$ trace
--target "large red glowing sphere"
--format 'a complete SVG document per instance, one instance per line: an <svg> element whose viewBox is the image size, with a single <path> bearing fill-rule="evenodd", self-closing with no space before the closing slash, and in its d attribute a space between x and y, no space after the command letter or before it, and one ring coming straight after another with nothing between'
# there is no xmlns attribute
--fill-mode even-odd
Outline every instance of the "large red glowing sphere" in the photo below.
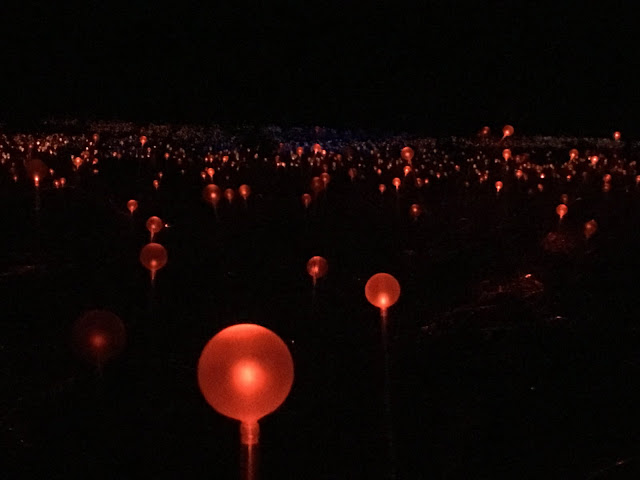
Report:
<svg viewBox="0 0 640 480"><path fill-rule="evenodd" d="M402 159L408 162L411 162L414 156L414 151L412 148L408 147L404 147L401 151L401 155Z"/></svg>
<svg viewBox="0 0 640 480"><path fill-rule="evenodd" d="M151 272L152 278L155 278L155 273L166 265L168 258L167 251L161 244L155 243L149 243L143 247L140 253L140 262Z"/></svg>
<svg viewBox="0 0 640 480"><path fill-rule="evenodd" d="M315 285L317 278L322 278L327 274L328 268L328 263L326 259L320 256L315 256L308 260L306 268L308 273L313 279Z"/></svg>
<svg viewBox="0 0 640 480"><path fill-rule="evenodd" d="M217 185L213 184L208 184L203 190L202 196L203 200L213 206L217 206L221 198L221 193L220 189Z"/></svg>
<svg viewBox="0 0 640 480"><path fill-rule="evenodd" d="M401 290L400 285L396 279L392 275L385 273L379 273L372 276L368 281L365 287L365 295L369 303L383 310L385 310L396 303L400 295Z"/></svg>
<svg viewBox="0 0 640 480"><path fill-rule="evenodd" d="M122 352L126 342L126 332L123 323L119 317L109 311L99 310L94 310L85 313L75 321L72 331L72 335L73 345L76 351L82 358L99 367Z"/></svg>
<svg viewBox="0 0 640 480"><path fill-rule="evenodd" d="M127 202L127 208L130 212L132 215L134 212L138 207L138 203L137 201L132 199Z"/></svg>
<svg viewBox="0 0 640 480"><path fill-rule="evenodd" d="M152 216L147 220L146 225L147 230L153 235L158 232L162 229L164 225L162 221L159 217L155 216Z"/></svg>
<svg viewBox="0 0 640 480"><path fill-rule="evenodd" d="M228 417L239 420L244 423L253 423L275 410L284 402L290 391L294 376L293 360L287 346L276 334L264 327L253 324L239 324L224 329L213 337L203 349L198 364L198 381L200 389L206 400L216 411Z"/></svg>

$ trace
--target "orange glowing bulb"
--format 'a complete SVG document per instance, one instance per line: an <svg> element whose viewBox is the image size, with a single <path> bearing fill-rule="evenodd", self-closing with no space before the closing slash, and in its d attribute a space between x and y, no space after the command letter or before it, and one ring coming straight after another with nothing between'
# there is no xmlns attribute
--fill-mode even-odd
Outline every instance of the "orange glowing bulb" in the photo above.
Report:
<svg viewBox="0 0 640 480"><path fill-rule="evenodd" d="M66 179L63 177L60 178L60 183L61 187L64 187L66 184Z"/></svg>
<svg viewBox="0 0 640 480"><path fill-rule="evenodd" d="M140 261L151 273L151 281L155 279L156 272L166 265L168 258L166 249L161 245L157 243L149 243L143 247L140 253Z"/></svg>
<svg viewBox="0 0 640 480"><path fill-rule="evenodd" d="M158 190L159 188L160 183L159 180L155 179L154 181L153 179L153 186L155 190Z"/></svg>
<svg viewBox="0 0 640 480"><path fill-rule="evenodd" d="M241 197L246 201L249 197L251 193L251 189L248 185L244 184L240 186L238 190Z"/></svg>
<svg viewBox="0 0 640 480"><path fill-rule="evenodd" d="M317 143L313 145L312 150L316 155L322 151L322 147Z"/></svg>
<svg viewBox="0 0 640 480"><path fill-rule="evenodd" d="M621 133L619 131L615 131L613 135L613 137L615 141L619 141L621 137Z"/></svg>
<svg viewBox="0 0 640 480"><path fill-rule="evenodd" d="M569 151L569 155L570 161L576 160L577 159L579 155L579 151L578 150L574 148Z"/></svg>
<svg viewBox="0 0 640 480"><path fill-rule="evenodd" d="M499 193L503 187L503 182L500 181L496 181L495 184L496 192Z"/></svg>
<svg viewBox="0 0 640 480"><path fill-rule="evenodd" d="M603 177L603 182L606 183L610 183L612 179L611 175L609 174L605 174Z"/></svg>
<svg viewBox="0 0 640 480"><path fill-rule="evenodd" d="M480 131L480 135L486 137L490 135L491 131L490 127L488 126L484 126Z"/></svg>
<svg viewBox="0 0 640 480"><path fill-rule="evenodd" d="M395 186L396 190L398 190L401 184L401 182L400 178L396 177L392 180L392 184Z"/></svg>
<svg viewBox="0 0 640 480"><path fill-rule="evenodd" d="M227 188L224 193L225 198L226 198L229 203L233 203L232 202L235 196L235 193L233 189L229 188Z"/></svg>
<svg viewBox="0 0 640 480"><path fill-rule="evenodd" d="M565 215L566 215L568 211L568 207L564 204L559 204L556 208L556 213L558 216L561 221Z"/></svg>
<svg viewBox="0 0 640 480"><path fill-rule="evenodd" d="M502 140L503 139L513 135L514 131L514 127L510 125L505 125L502 130L503 134Z"/></svg>
<svg viewBox="0 0 640 480"><path fill-rule="evenodd" d="M304 205L305 209L309 207L311 203L312 199L311 195L307 193L305 193L301 197L303 205Z"/></svg>
<svg viewBox="0 0 640 480"><path fill-rule="evenodd" d="M411 163L413 158L414 158L414 151L412 148L408 147L404 147L401 151L401 158L409 163Z"/></svg>
<svg viewBox="0 0 640 480"><path fill-rule="evenodd" d="M79 168L83 163L83 159L80 157L75 157L73 161L74 164L76 168Z"/></svg>
<svg viewBox="0 0 640 480"><path fill-rule="evenodd" d="M260 419L276 410L286 399L292 387L294 376L294 369L292 357L285 343L276 334L262 326L251 324L238 324L224 329L208 341L199 358L197 370L198 383L202 394L210 406L223 415L241 421L241 442L246 445L257 444L259 428L257 423Z"/></svg>
<svg viewBox="0 0 640 480"><path fill-rule="evenodd" d="M215 170L212 168L210 167L206 169L206 172L210 179L213 180L213 177L215 173Z"/></svg>
<svg viewBox="0 0 640 480"><path fill-rule="evenodd" d="M220 189L217 185L213 184L208 184L203 190L202 197L204 201L212 205L214 208L217 207L221 197L221 193Z"/></svg>
<svg viewBox="0 0 640 480"><path fill-rule="evenodd" d="M378 188L380 193L383 195L386 190L386 186L383 184L379 184L379 187Z"/></svg>
<svg viewBox="0 0 640 480"><path fill-rule="evenodd" d="M507 148L503 150L502 155L505 161L507 161L511 158L512 154L511 150Z"/></svg>
<svg viewBox="0 0 640 480"><path fill-rule="evenodd" d="M407 165L407 166L404 167L403 171L405 176L409 175L410 172L411 174L411 167Z"/></svg>
<svg viewBox="0 0 640 480"><path fill-rule="evenodd" d="M325 187L326 188L330 182L331 177L329 176L331 175L325 172L321 174L321 178Z"/></svg>
<svg viewBox="0 0 640 480"><path fill-rule="evenodd" d="M393 276L386 273L378 273L371 277L366 284L365 289L365 295L369 303L380 309L383 314L386 313L387 309L396 303L400 295L401 290L398 282Z"/></svg>
<svg viewBox="0 0 640 480"><path fill-rule="evenodd" d="M139 140L142 146L144 146L147 142L148 140L146 136L142 135L143 136L140 136Z"/></svg>
<svg viewBox="0 0 640 480"><path fill-rule="evenodd" d="M313 278L313 285L315 286L318 278L322 278L327 274L328 270L328 264L327 260L320 256L315 256L308 260L306 267L307 273Z"/></svg>
<svg viewBox="0 0 640 480"><path fill-rule="evenodd" d="M160 218L156 216L152 216L147 220L146 225L147 230L150 232L152 241L155 235L155 234L162 230L164 224Z"/></svg>
<svg viewBox="0 0 640 480"><path fill-rule="evenodd" d="M132 215L134 212L138 207L138 203L137 201L132 199L127 202L127 208L130 212Z"/></svg>
<svg viewBox="0 0 640 480"><path fill-rule="evenodd" d="M302 147L297 147L296 152L297 156L300 157L302 156L304 152L304 148Z"/></svg>
<svg viewBox="0 0 640 480"><path fill-rule="evenodd" d="M422 209L420 205L418 204L412 204L410 208L410 215L415 221L419 218L422 213Z"/></svg>

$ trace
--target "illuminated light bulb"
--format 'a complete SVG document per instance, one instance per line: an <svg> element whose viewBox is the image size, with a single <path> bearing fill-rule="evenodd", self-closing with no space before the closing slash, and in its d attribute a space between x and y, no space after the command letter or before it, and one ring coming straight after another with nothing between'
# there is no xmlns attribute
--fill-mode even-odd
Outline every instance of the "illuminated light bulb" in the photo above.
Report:
<svg viewBox="0 0 640 480"><path fill-rule="evenodd" d="M510 125L505 125L502 130L503 134L503 136L501 140L505 139L505 138L513 135L514 131L514 127Z"/></svg>
<svg viewBox="0 0 640 480"><path fill-rule="evenodd" d="M207 177L206 171L202 171L200 174L200 175L202 179L202 180L206 180L206 175Z"/></svg>
<svg viewBox="0 0 640 480"><path fill-rule="evenodd" d="M556 208L556 212L561 222L563 218L567 213L568 211L568 207L564 204L559 204Z"/></svg>
<svg viewBox="0 0 640 480"><path fill-rule="evenodd" d="M302 202L305 209L308 209L309 205L310 206L312 199L311 195L307 193L306 193L301 196L301 198Z"/></svg>
<svg viewBox="0 0 640 480"><path fill-rule="evenodd" d="M594 155L589 158L592 166L595 166L599 160L599 157L596 155Z"/></svg>
<svg viewBox="0 0 640 480"><path fill-rule="evenodd" d="M404 174L404 176L408 176L411 171L411 167L407 165L408 166L405 166L403 170Z"/></svg>
<svg viewBox="0 0 640 480"><path fill-rule="evenodd" d="M328 175L326 172L321 174L321 178L325 187L326 188L330 182L331 178L329 173Z"/></svg>
<svg viewBox="0 0 640 480"><path fill-rule="evenodd" d="M244 184L240 186L238 190L241 197L246 201L249 197L251 193L251 189L248 185Z"/></svg>
<svg viewBox="0 0 640 480"><path fill-rule="evenodd" d="M537 188L539 192L543 192L544 190L544 188L543 184L539 184L538 183Z"/></svg>
<svg viewBox="0 0 640 480"><path fill-rule="evenodd" d="M59 180L55 179L53 183L54 187L54 188L58 189L60 188L60 184Z"/></svg>
<svg viewBox="0 0 640 480"><path fill-rule="evenodd" d="M574 148L569 151L569 157L570 161L572 161L578 159L579 153L579 151L578 150Z"/></svg>
<svg viewBox="0 0 640 480"><path fill-rule="evenodd" d="M76 169L79 169L80 167L83 163L83 159L80 157L75 157L73 160L73 164L75 165Z"/></svg>
<svg viewBox="0 0 640 480"><path fill-rule="evenodd" d="M605 174L603 177L603 182L606 183L610 183L612 179L611 175L609 174Z"/></svg>
<svg viewBox="0 0 640 480"><path fill-rule="evenodd" d="M124 348L126 341L126 331L123 323L119 317L112 312L101 310L93 310L85 313L74 322L71 333L74 350L83 359L100 368L108 361L119 355Z"/></svg>
<svg viewBox="0 0 640 480"><path fill-rule="evenodd" d="M213 177L215 173L215 170L212 168L210 167L206 169L206 173L209 177L211 181L213 181Z"/></svg>
<svg viewBox="0 0 640 480"><path fill-rule="evenodd" d="M130 212L132 215L134 212L138 207L138 203L137 201L132 199L127 202L127 208Z"/></svg>
<svg viewBox="0 0 640 480"><path fill-rule="evenodd" d="M139 139L141 146L144 146L147 142L148 140L146 136L143 135L139 137Z"/></svg>
<svg viewBox="0 0 640 480"><path fill-rule="evenodd" d="M395 304L399 298L401 290L398 282L393 276L386 273L379 273L372 276L367 282L365 286L365 295L368 301L374 306L380 309L382 318L386 318L387 309Z"/></svg>
<svg viewBox="0 0 640 480"><path fill-rule="evenodd" d="M404 147L401 151L401 158L410 164L411 164L413 157L414 159L414 154L415 154L413 149L407 146L408 147Z"/></svg>
<svg viewBox="0 0 640 480"><path fill-rule="evenodd" d="M422 188L422 187L424 183L422 179L418 177L416 177L415 181L417 188Z"/></svg>
<svg viewBox="0 0 640 480"><path fill-rule="evenodd" d="M592 219L592 220L587 221L584 225L584 227L583 232L587 240L591 238L597 231L598 229L598 225L596 221Z"/></svg>
<svg viewBox="0 0 640 480"><path fill-rule="evenodd" d="M155 280L156 272L165 266L168 259L167 251L163 246L157 243L149 243L143 247L140 253L140 262L150 271L152 283Z"/></svg>
<svg viewBox="0 0 640 480"><path fill-rule="evenodd" d="M505 161L507 161L511 158L512 154L511 150L507 148L503 150L502 155Z"/></svg>
<svg viewBox="0 0 640 480"><path fill-rule="evenodd" d="M496 192L499 193L503 187L503 182L500 181L496 181L495 184Z"/></svg>
<svg viewBox="0 0 640 480"><path fill-rule="evenodd" d="M418 219L421 215L422 213L422 209L420 205L418 204L412 204L410 207L410 215L414 221Z"/></svg>
<svg viewBox="0 0 640 480"><path fill-rule="evenodd" d="M619 141L621 138L621 133L619 131L615 131L613 135L613 137L615 141Z"/></svg>
<svg viewBox="0 0 640 480"><path fill-rule="evenodd" d="M150 232L150 240L152 241L156 233L162 230L164 223L160 218L156 216L152 216L147 220L146 225L147 230Z"/></svg>
<svg viewBox="0 0 640 480"><path fill-rule="evenodd" d="M198 383L202 394L211 407L221 414L241 422L241 443L245 445L253 445L258 443L259 430L258 421L275 410L285 401L292 387L294 376L293 360L287 346L276 334L262 326L251 324L239 324L224 329L217 334L206 344L199 358L197 370Z"/></svg>
<svg viewBox="0 0 640 480"><path fill-rule="evenodd" d="M66 179L63 177L60 178L60 183L61 187L64 187L66 184Z"/></svg>
<svg viewBox="0 0 640 480"><path fill-rule="evenodd" d="M604 193L608 193L611 189L611 184L609 183L604 183L602 189L602 190Z"/></svg>
<svg viewBox="0 0 640 480"><path fill-rule="evenodd" d="M483 126L479 133L480 136L487 137L490 135L491 131L490 127L488 126Z"/></svg>
<svg viewBox="0 0 640 480"><path fill-rule="evenodd" d="M560 198L561 198L561 203L565 204L565 205L569 203L569 198L568 194L562 194Z"/></svg>
<svg viewBox="0 0 640 480"><path fill-rule="evenodd" d="M327 274L328 270L328 263L326 259L320 256L315 256L308 260L306 267L307 273L313 278L313 285L315 286L318 278L322 278Z"/></svg>
<svg viewBox="0 0 640 480"><path fill-rule="evenodd" d="M229 188L227 188L224 193L224 195L226 199L231 204L235 196L235 193L233 189Z"/></svg>
<svg viewBox="0 0 640 480"><path fill-rule="evenodd" d="M210 204L215 208L216 208L220 200L221 194L220 188L214 184L208 184L203 190L202 197L204 201Z"/></svg>
<svg viewBox="0 0 640 480"><path fill-rule="evenodd" d="M304 152L304 148L302 147L297 147L296 152L297 156L300 157L302 156Z"/></svg>
<svg viewBox="0 0 640 480"><path fill-rule="evenodd" d="M161 180L163 177L163 172L161 171L159 172L158 173L158 178Z"/></svg>
<svg viewBox="0 0 640 480"><path fill-rule="evenodd" d="M39 185L40 179L38 175L35 175L34 178L34 183L36 188L40 186Z"/></svg>
<svg viewBox="0 0 640 480"><path fill-rule="evenodd" d="M322 147L317 143L313 145L312 149L313 153L317 155L319 153L322 151Z"/></svg>
<svg viewBox="0 0 640 480"><path fill-rule="evenodd" d="M395 186L396 190L397 191L398 191L401 184L401 182L400 178L396 177L392 180L392 184Z"/></svg>
<svg viewBox="0 0 640 480"><path fill-rule="evenodd" d="M155 179L154 181L153 179L153 186L155 190L158 190L159 188L160 183L159 180Z"/></svg>
<svg viewBox="0 0 640 480"><path fill-rule="evenodd" d="M383 194L386 190L386 186L383 184L379 184L378 188L380 193Z"/></svg>

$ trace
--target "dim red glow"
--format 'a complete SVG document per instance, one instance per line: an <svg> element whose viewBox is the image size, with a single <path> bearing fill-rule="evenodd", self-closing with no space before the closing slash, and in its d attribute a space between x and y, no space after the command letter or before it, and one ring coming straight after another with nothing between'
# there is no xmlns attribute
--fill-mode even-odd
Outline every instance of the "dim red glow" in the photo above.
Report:
<svg viewBox="0 0 640 480"><path fill-rule="evenodd" d="M619 141L621 138L621 133L619 131L615 131L613 135L613 137L615 141Z"/></svg>
<svg viewBox="0 0 640 480"><path fill-rule="evenodd" d="M320 256L315 256L308 260L306 267L307 273L313 278L313 284L315 285L318 278L322 278L327 274L328 270L328 263L326 259Z"/></svg>
<svg viewBox="0 0 640 480"><path fill-rule="evenodd" d="M330 182L331 179L330 174L329 174L325 172L321 174L321 178L323 182L325 188L327 187Z"/></svg>
<svg viewBox="0 0 640 480"><path fill-rule="evenodd" d="M233 189L229 188L227 188L224 193L224 195L226 199L231 204L235 196L235 193Z"/></svg>
<svg viewBox="0 0 640 480"><path fill-rule="evenodd" d="M401 290L398 282L393 276L386 273L379 273L372 276L368 281L365 287L365 295L369 303L379 308L383 311L395 304L399 298Z"/></svg>
<svg viewBox="0 0 640 480"><path fill-rule="evenodd" d="M132 199L127 202L127 208L130 212L132 215L134 212L138 207L138 203L137 201Z"/></svg>
<svg viewBox="0 0 640 480"><path fill-rule="evenodd" d="M151 273L152 281L155 277L156 272L166 265L168 258L166 249L161 245L157 243L149 243L143 247L140 253L140 261Z"/></svg>
<svg viewBox="0 0 640 480"><path fill-rule="evenodd" d="M307 193L304 193L301 198L303 205L305 208L305 209L309 207L311 203L312 199L311 195Z"/></svg>
<svg viewBox="0 0 640 480"><path fill-rule="evenodd" d="M205 346L200 356L197 369L198 383L201 391L207 402L217 411L223 415L241 421L243 425L251 425L278 408L289 394L294 378L294 370L292 357L285 343L273 332L261 326L252 324L240 324L226 328L214 336Z"/></svg>
<svg viewBox="0 0 640 480"><path fill-rule="evenodd" d="M386 186L383 184L379 184L378 188L380 193L383 194L386 190Z"/></svg>
<svg viewBox="0 0 640 480"><path fill-rule="evenodd" d="M410 215L415 221L419 218L422 213L422 209L420 205L418 204L412 204L410 208Z"/></svg>
<svg viewBox="0 0 640 480"><path fill-rule="evenodd" d="M72 339L75 352L87 361L99 367L109 360L119 355L124 348L126 341L126 333L124 325L118 316L109 311L99 310L94 310L85 313L76 320L72 329Z"/></svg>
<svg viewBox="0 0 640 480"><path fill-rule="evenodd" d="M325 185L321 178L316 176L312 178L311 185L311 190L316 194L317 194L323 191L325 187Z"/></svg>
<svg viewBox="0 0 640 480"><path fill-rule="evenodd" d="M592 220L587 221L584 225L584 229L583 231L585 236L587 240L591 238L597 231L598 229L598 225L596 221L592 219Z"/></svg>

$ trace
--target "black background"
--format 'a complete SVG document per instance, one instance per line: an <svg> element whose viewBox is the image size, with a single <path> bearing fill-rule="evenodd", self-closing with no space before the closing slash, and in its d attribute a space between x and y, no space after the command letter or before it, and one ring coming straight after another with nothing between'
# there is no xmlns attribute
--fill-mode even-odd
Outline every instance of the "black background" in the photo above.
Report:
<svg viewBox="0 0 640 480"><path fill-rule="evenodd" d="M528 7L499 1L468 6L371 2L365 5L319 2L179 2L167 7L151 4L88 1L32 6L27 2L7 6L2 15L3 72L0 84L0 116L9 123L39 119L48 115L164 122L270 123L393 128L432 134L466 134L486 124L498 127L511 122L520 132L608 136L618 128L633 137L634 113L639 101L632 75L637 63L631 13L613 2L594 10L533 2Z"/></svg>

